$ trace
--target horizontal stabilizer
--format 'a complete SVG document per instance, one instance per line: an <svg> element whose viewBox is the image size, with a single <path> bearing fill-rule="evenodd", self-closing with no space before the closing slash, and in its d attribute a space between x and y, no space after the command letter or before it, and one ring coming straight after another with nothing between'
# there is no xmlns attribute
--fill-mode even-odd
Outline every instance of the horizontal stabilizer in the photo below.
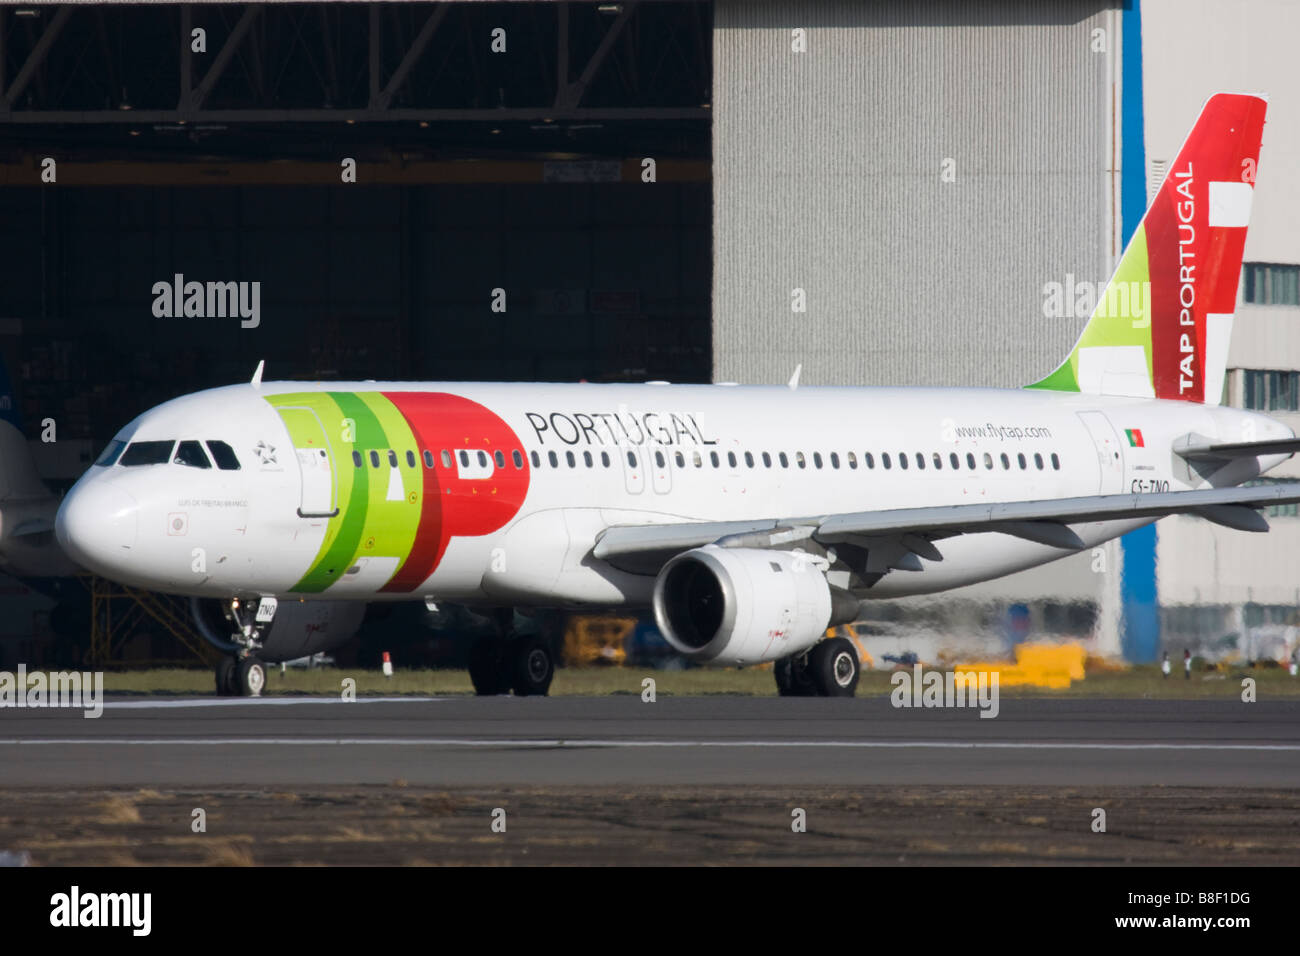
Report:
<svg viewBox="0 0 1300 956"><path fill-rule="evenodd" d="M1210 460L1225 461L1238 458L1281 454L1288 455L1300 452L1300 437L1295 437L1248 442L1217 443L1196 435L1189 435L1175 442L1173 448L1175 453L1187 460Z"/></svg>

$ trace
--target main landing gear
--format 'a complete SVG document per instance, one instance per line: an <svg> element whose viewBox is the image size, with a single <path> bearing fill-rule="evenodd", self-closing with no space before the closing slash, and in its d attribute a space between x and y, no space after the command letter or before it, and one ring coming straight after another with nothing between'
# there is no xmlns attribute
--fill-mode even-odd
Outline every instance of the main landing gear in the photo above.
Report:
<svg viewBox="0 0 1300 956"><path fill-rule="evenodd" d="M222 658L215 667L216 692L222 696L260 697L266 685L266 665L256 654L263 647L263 636L273 623L277 602L275 598L265 597L257 601L231 600L223 610L233 629L231 640L236 649L232 656Z"/></svg>
<svg viewBox="0 0 1300 956"><path fill-rule="evenodd" d="M471 648L469 660L469 673L476 694L482 696L503 694L512 691L517 696L547 696L554 673L554 658L550 643L541 635L516 635L513 626L513 609L497 609L493 616L497 627L497 634L478 637Z"/></svg>
<svg viewBox="0 0 1300 956"><path fill-rule="evenodd" d="M822 640L804 653L776 661L774 669L778 692L782 696L809 696L850 697L854 695L860 674L859 659L853 643L845 638L835 637Z"/></svg>

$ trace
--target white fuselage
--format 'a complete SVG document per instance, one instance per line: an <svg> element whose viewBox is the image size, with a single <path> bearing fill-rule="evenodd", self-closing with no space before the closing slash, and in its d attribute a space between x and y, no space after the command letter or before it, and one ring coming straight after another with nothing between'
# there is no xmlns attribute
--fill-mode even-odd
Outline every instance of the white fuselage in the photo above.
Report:
<svg viewBox="0 0 1300 956"><path fill-rule="evenodd" d="M1256 413L1189 403L1029 390L628 385L398 383L245 384L185 396L145 413L119 434L118 442L225 441L239 458L239 470L166 463L92 467L70 493L59 515L60 539L81 564L124 583L177 593L375 600L430 599L506 605L647 605L655 578L611 568L590 554L601 532L617 525L803 518L924 506L1184 490L1240 484L1284 460L1285 455L1240 459L1203 477L1172 451L1174 441L1191 433L1220 442L1290 437L1287 427ZM867 599L933 592L985 580L1065 556L1067 551L993 532L946 538L942 560L884 574L860 594ZM1089 547L1151 521L1145 518L1071 526Z"/></svg>

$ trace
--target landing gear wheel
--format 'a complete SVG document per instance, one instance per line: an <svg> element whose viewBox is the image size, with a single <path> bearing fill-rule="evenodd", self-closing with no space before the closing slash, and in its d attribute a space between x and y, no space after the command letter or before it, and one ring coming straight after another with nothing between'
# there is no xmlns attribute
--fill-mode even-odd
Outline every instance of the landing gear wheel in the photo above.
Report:
<svg viewBox="0 0 1300 956"><path fill-rule="evenodd" d="M529 637L516 640L510 649L511 669L511 686L516 696L547 695L554 673L554 663L550 648L546 641L540 637Z"/></svg>
<svg viewBox="0 0 1300 956"><path fill-rule="evenodd" d="M509 689L509 681L505 678L502 658L503 642L499 637L479 637L471 647L468 664L469 675L476 694L480 696L491 696L499 694Z"/></svg>
<svg viewBox="0 0 1300 956"><path fill-rule="evenodd" d="M801 654L777 660L774 665L774 672L779 696L814 696L818 693L809 672L807 655Z"/></svg>
<svg viewBox="0 0 1300 956"><path fill-rule="evenodd" d="M216 693L220 696L232 696L236 693L235 686L235 674L237 663L233 657L222 657L215 667L215 675Z"/></svg>
<svg viewBox="0 0 1300 956"><path fill-rule="evenodd" d="M809 655L809 670L818 695L830 697L853 697L860 675L859 661L854 645L846 639L837 637L824 640L813 648Z"/></svg>
<svg viewBox="0 0 1300 956"><path fill-rule="evenodd" d="M266 676L265 665L259 659L249 656L239 661L235 673L235 690L237 694L249 697L260 697L266 685Z"/></svg>

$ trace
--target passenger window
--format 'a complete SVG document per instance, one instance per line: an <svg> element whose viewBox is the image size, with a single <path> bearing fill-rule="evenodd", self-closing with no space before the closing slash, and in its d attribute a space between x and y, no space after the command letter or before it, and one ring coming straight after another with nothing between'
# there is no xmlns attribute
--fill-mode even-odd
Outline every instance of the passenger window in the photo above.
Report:
<svg viewBox="0 0 1300 956"><path fill-rule="evenodd" d="M523 466L523 458L520 450L516 449L512 451L512 458L514 466L516 470L522 470Z"/></svg>
<svg viewBox="0 0 1300 956"><path fill-rule="evenodd" d="M548 460L551 467L558 467L558 457L555 451L548 451Z"/></svg>
<svg viewBox="0 0 1300 956"><path fill-rule="evenodd" d="M497 469L505 469L505 460L504 453L499 449L494 452L494 459Z"/></svg>
<svg viewBox="0 0 1300 956"><path fill-rule="evenodd" d="M574 454L572 451L566 451L565 455L567 464L571 468L576 467L576 462Z"/></svg>
<svg viewBox="0 0 1300 956"><path fill-rule="evenodd" d="M601 460L603 467L608 468L610 467L610 458L607 452L603 451L601 453Z"/></svg>
<svg viewBox="0 0 1300 956"><path fill-rule="evenodd" d="M206 444L213 460L220 470L240 470L240 463L234 451L228 443L218 440L208 440Z"/></svg>
<svg viewBox="0 0 1300 956"><path fill-rule="evenodd" d="M920 470L924 470L925 466L925 459L923 453L917 452L915 455L917 467Z"/></svg>
<svg viewBox="0 0 1300 956"><path fill-rule="evenodd" d="M699 468L703 468L703 459L701 453L698 451L694 451L692 456L694 467Z"/></svg>
<svg viewBox="0 0 1300 956"><path fill-rule="evenodd" d="M949 459L950 467L954 470L959 470L960 466L960 459L956 453L950 453Z"/></svg>
<svg viewBox="0 0 1300 956"><path fill-rule="evenodd" d="M906 470L909 466L908 457L906 453L900 453L898 457L899 465L900 469Z"/></svg>
<svg viewBox="0 0 1300 956"><path fill-rule="evenodd" d="M398 467L398 458L395 450L389 449L387 457L390 467Z"/></svg>
<svg viewBox="0 0 1300 956"><path fill-rule="evenodd" d="M1058 456L1056 453L1052 453L1050 457L1051 457L1051 462L1054 470L1060 470L1060 464Z"/></svg>
<svg viewBox="0 0 1300 956"><path fill-rule="evenodd" d="M779 461L782 468L788 468L788 458L785 452L780 452L778 458L779 456Z"/></svg>
<svg viewBox="0 0 1300 956"><path fill-rule="evenodd" d="M941 470L943 466L943 460L941 454L935 451L932 456L933 460L933 465L936 470Z"/></svg>
<svg viewBox="0 0 1300 956"><path fill-rule="evenodd" d="M459 459L461 467L465 468L469 466L469 459L467 451L463 450L459 450Z"/></svg>
<svg viewBox="0 0 1300 956"><path fill-rule="evenodd" d="M204 469L211 469L211 464L203 450L202 446L198 440L180 441L172 461L176 464Z"/></svg>
<svg viewBox="0 0 1300 956"><path fill-rule="evenodd" d="M489 461L488 456L485 451L481 450L477 452L477 460L480 468L487 468L489 465Z"/></svg>
<svg viewBox="0 0 1300 956"><path fill-rule="evenodd" d="M851 470L856 470L858 466L856 455L854 452L848 452L847 457L848 465Z"/></svg>
<svg viewBox="0 0 1300 956"><path fill-rule="evenodd" d="M1018 453L1017 458L1019 466L1021 470L1026 470L1027 466L1026 456L1022 453Z"/></svg>
<svg viewBox="0 0 1300 956"><path fill-rule="evenodd" d="M372 468L378 468L380 465L379 453L375 450L370 450L369 455Z"/></svg>
<svg viewBox="0 0 1300 956"><path fill-rule="evenodd" d="M109 444L94 463L95 466L106 467L115 464L123 451L127 447L127 443L122 441L113 440Z"/></svg>
<svg viewBox="0 0 1300 956"><path fill-rule="evenodd" d="M986 452L983 455L984 464L986 469L990 470L994 467L993 460L991 454Z"/></svg>
<svg viewBox="0 0 1300 956"><path fill-rule="evenodd" d="M1037 470L1043 470L1044 466L1043 458L1040 453L1034 453L1034 460Z"/></svg>
<svg viewBox="0 0 1300 956"><path fill-rule="evenodd" d="M1008 456L1005 452L1000 454L1000 460L1004 470L1009 470L1010 466L1010 461Z"/></svg>
<svg viewBox="0 0 1300 956"><path fill-rule="evenodd" d="M685 468L685 461L683 453L680 451L675 452L675 460L678 468Z"/></svg>
<svg viewBox="0 0 1300 956"><path fill-rule="evenodd" d="M891 458L889 453L882 453L881 457L882 465L885 470L891 469Z"/></svg>
<svg viewBox="0 0 1300 956"><path fill-rule="evenodd" d="M976 461L973 453L967 453L966 457L967 465L970 470L974 470L976 467Z"/></svg>
<svg viewBox="0 0 1300 956"><path fill-rule="evenodd" d="M450 453L446 448L441 451L441 457L443 468L452 468L452 458Z"/></svg>
<svg viewBox="0 0 1300 956"><path fill-rule="evenodd" d="M837 453L832 452L830 455L830 461L833 469L838 469L840 466L839 458Z"/></svg>
<svg viewBox="0 0 1300 956"><path fill-rule="evenodd" d="M823 465L822 457L819 452L813 452L813 458L814 464L817 469L821 469Z"/></svg>
<svg viewBox="0 0 1300 956"><path fill-rule="evenodd" d="M359 468L363 467L363 461L361 453L353 449L352 453L352 457L355 467Z"/></svg>
<svg viewBox="0 0 1300 956"><path fill-rule="evenodd" d="M728 463L730 468L735 469L737 466L737 460L736 456L734 452L728 452L727 455Z"/></svg>
<svg viewBox="0 0 1300 956"><path fill-rule="evenodd" d="M662 452L656 449L654 456L656 467L661 469L665 467L665 460Z"/></svg>
<svg viewBox="0 0 1300 956"><path fill-rule="evenodd" d="M407 465L410 469L416 467L416 460L414 452L408 449L405 454Z"/></svg>
<svg viewBox="0 0 1300 956"><path fill-rule="evenodd" d="M755 463L752 453L746 451L744 454L745 463L748 468L753 468Z"/></svg>
<svg viewBox="0 0 1300 956"><path fill-rule="evenodd" d="M769 453L763 451L762 456L762 460L765 468L771 468L772 461Z"/></svg>
<svg viewBox="0 0 1300 956"><path fill-rule="evenodd" d="M628 465L632 467L636 467L637 463L636 459L636 455L633 451L629 450L626 453Z"/></svg>
<svg viewBox="0 0 1300 956"><path fill-rule="evenodd" d="M874 457L872 453L866 452L864 455L864 461L868 469L874 469Z"/></svg>
<svg viewBox="0 0 1300 956"><path fill-rule="evenodd" d="M432 452L428 449L424 449L422 457L426 469L430 469L434 468L434 460Z"/></svg>
<svg viewBox="0 0 1300 956"><path fill-rule="evenodd" d="M530 459L533 467L537 468L541 467L541 460L538 452L534 450L535 451L530 452Z"/></svg>
<svg viewBox="0 0 1300 956"><path fill-rule="evenodd" d="M720 463L718 454L715 450L710 453L710 460L713 468L718 468Z"/></svg>
<svg viewBox="0 0 1300 956"><path fill-rule="evenodd" d="M584 463L587 468L591 468L593 465L593 459L590 451L584 451L583 454Z"/></svg>

